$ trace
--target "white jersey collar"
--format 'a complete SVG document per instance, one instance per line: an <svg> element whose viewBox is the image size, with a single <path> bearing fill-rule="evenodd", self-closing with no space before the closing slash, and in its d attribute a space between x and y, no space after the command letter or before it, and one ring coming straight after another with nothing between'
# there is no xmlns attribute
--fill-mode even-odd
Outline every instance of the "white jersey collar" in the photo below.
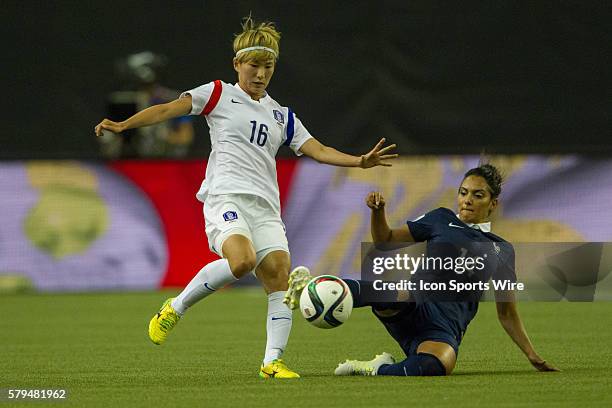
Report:
<svg viewBox="0 0 612 408"><path fill-rule="evenodd" d="M474 229L480 230L480 231L489 233L490 231L491 233L491 222L478 223L478 224L464 222L465 224ZM459 218L459 214L456 214L457 218Z"/></svg>
<svg viewBox="0 0 612 408"><path fill-rule="evenodd" d="M235 83L234 86L235 87L240 91L246 95L252 102L257 103L267 102L270 98L268 93L266 92L264 96L258 101L253 100L249 94L240 87L239 83Z"/></svg>

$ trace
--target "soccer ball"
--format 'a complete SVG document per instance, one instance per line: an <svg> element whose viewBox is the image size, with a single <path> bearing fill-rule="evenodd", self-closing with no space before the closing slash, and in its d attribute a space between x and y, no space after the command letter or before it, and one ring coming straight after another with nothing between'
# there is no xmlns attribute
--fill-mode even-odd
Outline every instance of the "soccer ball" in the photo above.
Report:
<svg viewBox="0 0 612 408"><path fill-rule="evenodd" d="M316 327L328 329L339 326L347 320L352 312L353 302L352 294L344 281L336 276L327 275L323 275L314 278L308 282L301 294L300 299L300 310L305 319Z"/></svg>

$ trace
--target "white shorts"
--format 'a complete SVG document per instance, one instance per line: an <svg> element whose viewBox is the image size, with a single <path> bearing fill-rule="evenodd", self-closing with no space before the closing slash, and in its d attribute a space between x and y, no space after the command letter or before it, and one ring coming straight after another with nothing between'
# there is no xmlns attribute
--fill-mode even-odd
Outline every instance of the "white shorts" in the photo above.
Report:
<svg viewBox="0 0 612 408"><path fill-rule="evenodd" d="M211 251L223 257L222 248L224 242L230 235L239 234L245 236L252 242L256 255L256 267L266 255L273 251L280 250L289 253L288 242L286 237L285 226L280 216L265 199L254 195L239 194L212 195L208 194L203 205L206 233Z"/></svg>

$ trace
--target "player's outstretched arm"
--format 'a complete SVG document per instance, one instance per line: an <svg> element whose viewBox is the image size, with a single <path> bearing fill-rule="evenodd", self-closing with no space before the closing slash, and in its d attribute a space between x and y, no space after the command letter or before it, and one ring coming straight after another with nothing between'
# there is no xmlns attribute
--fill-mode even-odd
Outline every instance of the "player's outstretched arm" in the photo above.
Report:
<svg viewBox="0 0 612 408"><path fill-rule="evenodd" d="M388 225L384 209L386 204L383 195L379 192L370 192L366 197L366 205L372 210L371 217L371 231L373 242L377 243L382 242L415 242L415 241L406 224L403 228L391 229Z"/></svg>
<svg viewBox="0 0 612 408"><path fill-rule="evenodd" d="M497 316L503 328L525 355L533 366L539 371L560 371L540 357L535 350L527 334L517 309L517 304L514 298L514 294L505 292L498 298L504 298L503 302L498 301L496 304L497 308Z"/></svg>
<svg viewBox="0 0 612 408"><path fill-rule="evenodd" d="M386 154L397 146L394 144L384 147L385 138L381 139L370 152L361 156L354 156L339 151L331 147L322 144L314 138L311 138L300 147L300 151L307 156L317 161L317 162L344 167L354 167L369 168L377 166L383 166L390 167L391 165L388 160L397 158L399 154Z"/></svg>
<svg viewBox="0 0 612 408"><path fill-rule="evenodd" d="M189 94L188 96L177 99L168 103L151 106L137 113L126 120L121 122L116 122L106 119L95 126L95 132L96 136L101 136L104 129L108 130L114 133L119 133L126 130L151 125L181 116L187 115L192 110L192 99Z"/></svg>

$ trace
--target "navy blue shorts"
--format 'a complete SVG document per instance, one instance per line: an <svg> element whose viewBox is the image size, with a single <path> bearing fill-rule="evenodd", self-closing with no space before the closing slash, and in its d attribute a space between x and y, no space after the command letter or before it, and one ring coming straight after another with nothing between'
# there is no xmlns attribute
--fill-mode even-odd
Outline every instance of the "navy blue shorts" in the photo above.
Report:
<svg viewBox="0 0 612 408"><path fill-rule="evenodd" d="M407 356L415 354L419 344L425 341L437 341L449 344L455 351L458 356L458 349L462 339L463 333L452 321L446 317L435 303L424 303L420 304L412 303L406 303L398 314L388 317L382 317L374 313L377 318L381 321L391 336L396 340Z"/></svg>

